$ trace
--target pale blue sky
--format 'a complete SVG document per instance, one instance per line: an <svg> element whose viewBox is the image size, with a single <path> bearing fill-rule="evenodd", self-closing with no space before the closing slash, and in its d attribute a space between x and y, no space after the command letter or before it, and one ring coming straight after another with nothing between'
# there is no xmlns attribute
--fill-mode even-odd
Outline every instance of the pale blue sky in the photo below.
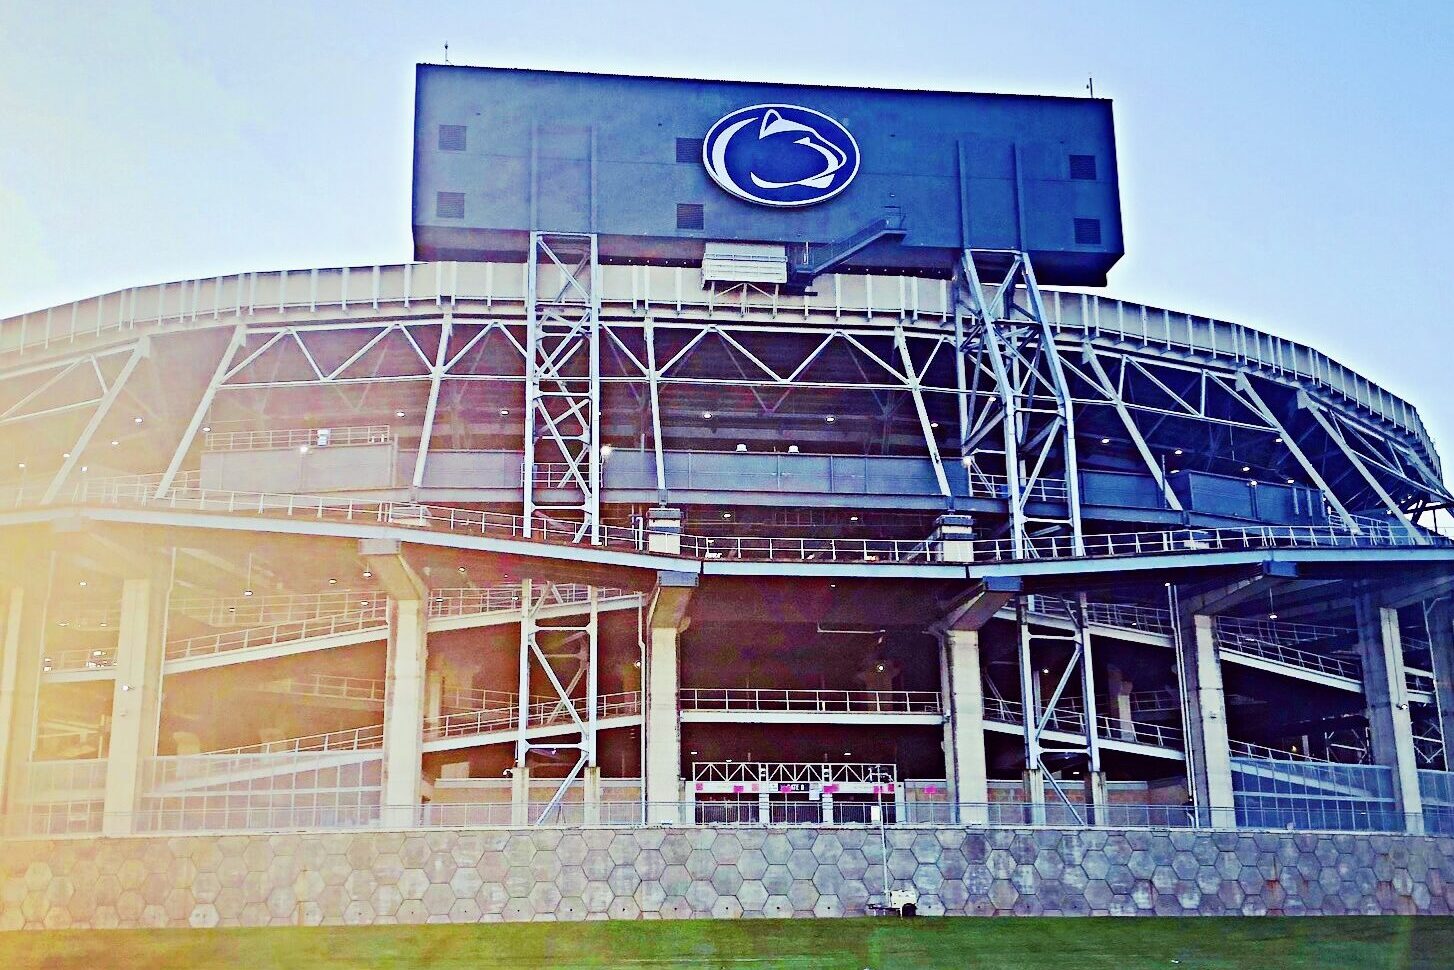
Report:
<svg viewBox="0 0 1454 970"><path fill-rule="evenodd" d="M440 60L446 40L454 63L846 84L1075 95L1093 72L1097 94L1114 98L1128 254L1112 272L1109 294L1246 323L1317 346L1413 401L1454 461L1454 371L1450 365L1448 284L1454 244L1454 2L1387 3L915 2L669 2L243 3L35 2L0 0L0 317L135 284L252 270L404 261L410 257L409 196L414 63Z"/></svg>

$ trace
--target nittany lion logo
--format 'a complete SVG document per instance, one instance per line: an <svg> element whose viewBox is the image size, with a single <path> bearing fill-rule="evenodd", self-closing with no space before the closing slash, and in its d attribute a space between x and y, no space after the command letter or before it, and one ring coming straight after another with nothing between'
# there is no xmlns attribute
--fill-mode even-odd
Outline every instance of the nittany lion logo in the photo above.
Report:
<svg viewBox="0 0 1454 970"><path fill-rule="evenodd" d="M804 206L823 201L843 191L858 173L859 149L851 134L834 119L808 108L778 103L741 108L723 117L712 126L703 142L703 162L711 178L731 195L759 204L784 207Z"/></svg>

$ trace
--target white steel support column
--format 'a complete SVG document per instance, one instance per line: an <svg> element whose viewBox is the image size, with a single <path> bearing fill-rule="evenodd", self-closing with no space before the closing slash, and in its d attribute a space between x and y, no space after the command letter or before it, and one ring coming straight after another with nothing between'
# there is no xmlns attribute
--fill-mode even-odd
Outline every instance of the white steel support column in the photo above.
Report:
<svg viewBox="0 0 1454 970"><path fill-rule="evenodd" d="M528 537L548 519L566 522L575 529L575 541L600 542L600 310L598 242L594 234L533 232L527 261L525 393L526 401L523 479L525 530ZM579 494L579 499L553 497Z"/></svg>
<svg viewBox="0 0 1454 970"><path fill-rule="evenodd" d="M1185 729L1187 765L1194 781L1195 803L1199 824L1209 824L1215 828L1235 828L1235 810L1225 698L1220 662L1216 648L1212 616L1203 614L1181 615L1178 624L1180 672L1188 708Z"/></svg>
<svg viewBox="0 0 1454 970"><path fill-rule="evenodd" d="M944 746L949 799L952 806L957 806L958 821L962 824L983 825L988 823L988 784L984 734L984 706L978 630L951 630L941 633L939 647L942 701L946 715L944 727Z"/></svg>
<svg viewBox="0 0 1454 970"><path fill-rule="evenodd" d="M1045 820L1044 803L1044 783L1041 767L1040 733L1037 727L1039 705L1032 655L1032 641L1026 600L1021 596L1016 604L1019 647L1019 671L1024 749L1024 776L1025 792L1031 813L1028 821L1032 824L1043 824Z"/></svg>
<svg viewBox="0 0 1454 970"><path fill-rule="evenodd" d="M417 826L420 818L423 727L427 681L427 625L428 589L403 555L399 542L388 540L363 540L361 554L390 599L384 713L383 749L382 820L387 827L406 828Z"/></svg>
<svg viewBox="0 0 1454 970"><path fill-rule="evenodd" d="M419 444L411 480L413 488L417 489L423 486L429 452L432 440L442 382L447 368L448 352L452 334L452 317L447 314L440 327L439 341L430 371L430 384Z"/></svg>
<svg viewBox="0 0 1454 970"><path fill-rule="evenodd" d="M1079 634L1079 660L1086 739L1087 765L1086 788L1087 802L1090 806L1094 822L1101 823L1105 807L1106 786L1100 755L1099 721L1094 676L1092 641L1087 614L1087 597L1081 592L1073 605L1074 618Z"/></svg>
<svg viewBox="0 0 1454 970"><path fill-rule="evenodd" d="M130 834L136 830L136 814L147 775L146 762L156 755L162 684L162 666L165 650L169 569L159 562L146 575L123 580L112 707L111 733L107 751L102 831L106 836Z"/></svg>
<svg viewBox="0 0 1454 970"><path fill-rule="evenodd" d="M1063 543L1074 556L1084 554L1080 506L1073 397L1028 256L1020 251L977 251L964 252L955 289L956 306L962 305L972 320L962 346L963 352L976 354L971 384L976 409L969 428L962 428L961 452L967 459L981 452L995 452L996 430L1002 453L1010 538L1017 559L1045 555L1045 543ZM976 255L1009 267L997 283L982 282L975 261ZM1064 497L1065 514L1031 512L1031 507ZM1052 487L1054 469L1063 475L1059 489ZM981 386L986 373L994 387Z"/></svg>
<svg viewBox="0 0 1454 970"><path fill-rule="evenodd" d="M1372 752L1375 763L1392 769L1394 777L1394 795L1399 811L1403 812L1409 833L1421 834L1423 830L1422 803L1403 659L1398 609L1379 606L1369 595L1360 595L1354 602Z"/></svg>
<svg viewBox="0 0 1454 970"><path fill-rule="evenodd" d="M589 591L584 621L562 618L542 619L541 608L560 601L559 592L550 582L522 580L520 642L514 772L526 781L516 791L517 797L529 797L528 754L532 747L577 750L577 759L567 774L555 784L554 793L533 820L536 825L558 820L556 814L571 786L596 768L597 756L599 615L598 592L593 586ZM536 745L528 736L533 699L529 688L534 672L543 673L553 693L550 703L553 712L566 715L580 740L572 742L554 738ZM569 679L563 681L559 664L569 668ZM517 817L523 809L517 804ZM583 697L574 692L580 687Z"/></svg>
<svg viewBox="0 0 1454 970"><path fill-rule="evenodd" d="M694 577L674 577L663 575L650 608L647 626L647 653L644 683L646 688L644 730L645 734L644 794L647 824L678 824L682 822L679 806L682 799L681 756L681 729L679 709L680 670L679 639L688 622L686 611L693 590L691 585L669 585L674 582L694 582Z"/></svg>

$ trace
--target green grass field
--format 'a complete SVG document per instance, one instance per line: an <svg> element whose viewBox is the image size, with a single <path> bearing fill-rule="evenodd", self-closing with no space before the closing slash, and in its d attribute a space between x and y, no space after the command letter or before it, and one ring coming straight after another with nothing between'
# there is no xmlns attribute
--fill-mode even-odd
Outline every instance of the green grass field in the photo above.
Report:
<svg viewBox="0 0 1454 970"><path fill-rule="evenodd" d="M335 968L582 968L649 967L898 970L905 968L993 968L997 970L1139 970L1143 968L1267 968L1271 970L1454 968L1454 918L1419 918L1107 919L881 919L765 921L674 921L446 926L17 932L0 935L0 969L81 968L92 970L123 968L331 970Z"/></svg>

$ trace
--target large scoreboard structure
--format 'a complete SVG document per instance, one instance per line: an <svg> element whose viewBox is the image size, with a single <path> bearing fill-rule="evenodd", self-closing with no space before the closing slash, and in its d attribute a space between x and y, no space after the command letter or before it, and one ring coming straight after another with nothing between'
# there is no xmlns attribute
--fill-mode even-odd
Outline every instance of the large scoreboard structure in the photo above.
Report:
<svg viewBox="0 0 1454 970"><path fill-rule="evenodd" d="M966 249L1028 251L1044 284L1101 285L1123 249L1111 104L1101 100L705 81L420 65L416 85L413 217L416 259L524 258L530 229L597 234L601 260L700 265L709 243L780 247L785 271L808 276L834 271L950 274Z"/></svg>
<svg viewBox="0 0 1454 970"><path fill-rule="evenodd" d="M185 848L202 867L212 846L288 883L253 909L231 883L193 910L117 904L176 921L397 917L864 913L911 896L921 912L1081 912L1438 910L1429 833L1453 833L1454 543L1434 527L1451 498L1433 444L1412 404L1311 346L1237 323L1097 295L1124 251L1112 107L1104 100L669 79L421 64L416 75L411 263L253 272L130 288L0 320L0 804L13 853L69 880L72 839L154 837L145 862ZM89 920L43 870L0 861L0 921ZM324 846L328 884L268 860L295 845ZM407 870L346 877L349 865L397 855Z"/></svg>

